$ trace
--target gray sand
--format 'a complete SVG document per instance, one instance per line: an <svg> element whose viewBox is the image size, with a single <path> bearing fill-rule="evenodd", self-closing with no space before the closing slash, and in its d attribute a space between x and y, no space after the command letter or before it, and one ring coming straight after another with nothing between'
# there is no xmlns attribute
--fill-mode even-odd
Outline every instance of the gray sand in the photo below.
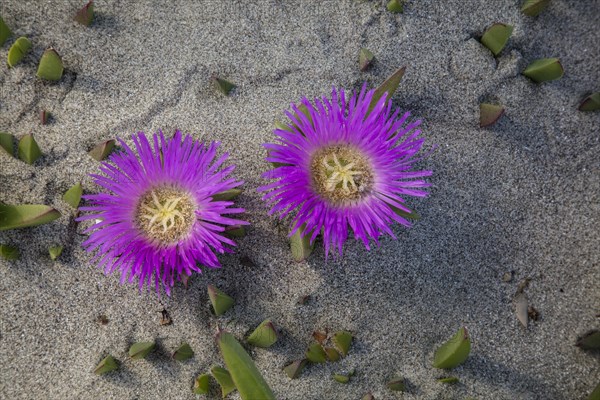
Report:
<svg viewBox="0 0 600 400"><path fill-rule="evenodd" d="M36 228L0 233L0 242L20 246L23 256L17 262L0 261L0 397L7 399L190 399L193 377L222 362L212 338L218 325L241 337L268 316L282 329L279 342L269 350L251 349L251 354L279 399L357 399L370 390L377 399L584 399L600 379L599 357L573 346L578 334L599 326L600 290L598 227L600 213L599 114L577 112L577 103L586 92L599 89L600 73L597 22L600 15L599 1L556 0L536 19L521 15L518 1L408 1L404 15L388 14L382 1L342 1L172 2L157 6L147 2L97 1L97 19L89 29L72 22L71 15L84 1L40 2L11 0L0 4L0 14L18 36L27 35L34 44L33 52L16 69L0 68L0 130L20 136L32 132L45 154L33 167L0 153L0 200L9 203L47 203L64 213L58 221ZM420 165L435 170L430 198L410 202L423 217L410 230L394 227L399 240L384 239L381 247L367 252L359 242L348 242L343 260L325 262L321 247L304 263L292 262L284 229L267 212L255 188L264 183L259 174L267 168L261 143L272 140L273 120L283 119L283 110L304 95L311 97L330 93L332 85L356 89L364 80L375 87L402 64L409 67L393 103L422 119L429 144L439 143L439 150ZM91 264L61 193L81 179L88 194L98 190L86 175L96 171L99 164L85 153L96 142L142 130L171 132L177 128L205 141L219 140L238 167L236 175L247 182L239 201L253 225L235 253L221 257L223 268L192 277L188 290L178 283L171 298L157 298L154 292L139 294L135 285L119 286L117 275L106 277ZM349 356L341 362L310 367L298 380L289 380L280 368L302 355L316 330L350 329L357 336ZM460 384L448 387L435 381L447 373L431 368L433 350L462 325L469 329L474 343L468 362L450 373L460 378ZM532 59L559 56L567 72L562 80L536 85L519 73ZM474 38L496 20L514 25L514 34L498 60ZM58 84L43 84L34 77L38 58L51 45L63 56L67 72ZM525 330L514 316L512 298L520 280L532 278L527 294L541 318ZM237 299L235 308L220 319L211 315L205 285L213 283ZM507 113L492 129L478 128L478 104L485 99L505 104ZM157 339L160 350L144 361L128 361L126 352L131 342ZM101 378L91 373L107 352L122 361L121 370ZM215 92L208 82L213 72L236 83L238 88L230 98ZM407 378L410 392L402 396L389 393L384 384L397 373ZM197 353L190 362L170 361L169 353L186 340ZM363 45L378 58L371 71L360 73L356 56ZM356 374L346 386L333 381L330 374L356 368ZM46 248L61 242L67 249L55 263L49 260ZM52 111L54 123L41 127L36 113L42 108ZM174 321L170 327L158 324L164 306ZM0 49L0 58L5 59L13 37ZM501 281L506 271L515 271L513 282ZM305 306L295 302L302 295L313 296ZM106 326L95 321L100 314L110 319Z"/></svg>

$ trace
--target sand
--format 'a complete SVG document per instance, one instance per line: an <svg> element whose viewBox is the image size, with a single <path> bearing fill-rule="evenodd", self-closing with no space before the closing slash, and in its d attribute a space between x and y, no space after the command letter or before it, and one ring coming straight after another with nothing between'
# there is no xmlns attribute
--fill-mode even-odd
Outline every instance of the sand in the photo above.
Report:
<svg viewBox="0 0 600 400"><path fill-rule="evenodd" d="M600 326L600 254L598 241L600 179L598 162L600 114L577 112L577 104L586 92L599 89L598 2L554 0L537 19L521 15L518 1L408 1L404 14L389 14L383 1L149 2L98 1L96 21L88 29L70 20L82 1L39 2L8 0L0 4L0 14L17 35L32 39L33 51L16 69L0 68L0 128L19 137L32 132L45 155L32 166L0 153L0 201L11 203L45 203L60 209L62 217L49 225L0 233L0 242L20 246L22 258L14 262L0 261L0 397L7 399L189 399L194 376L222 363L213 339L218 325L241 338L267 317L280 328L280 339L271 349L250 349L252 356L279 399L359 399L370 390L377 399L584 399L600 379L599 357L573 346L578 335ZM265 182L259 176L267 167L262 143L272 140L272 127L292 101L330 93L332 87L357 88L365 81L375 87L402 64L408 69L393 102L422 120L428 145L439 144L439 149L419 166L434 170L429 198L410 202L422 217L411 230L396 226L397 241L387 238L369 253L360 243L348 241L343 259L325 261L322 246L305 262L295 264L290 255L285 226L268 216L256 188ZM219 140L237 166L236 176L246 182L239 202L252 224L235 253L221 257L222 268L191 277L187 290L179 283L170 298L138 292L135 285L119 286L118 276L105 277L80 246L85 237L72 221L72 210L60 199L64 190L81 180L87 193L98 191L87 174L97 171L98 163L85 153L94 143L139 131L158 131L179 129L205 141ZM314 330L352 330L356 338L348 357L339 362L309 367L298 380L290 380L280 368L303 355ZM433 350L461 326L467 326L474 343L467 363L447 373L431 367ZM536 85L519 73L531 60L559 56L567 73L558 81ZM58 84L43 83L34 77L38 58L51 45L62 55L67 72ZM514 34L497 60L476 39L494 21L514 25ZM514 316L512 299L520 280L531 278L526 294L541 316L525 330ZM237 300L234 309L218 319L210 313L206 284L215 284ZM478 128L479 102L496 101L506 106L506 114L492 128ZM128 360L127 349L132 342L156 339L160 349L143 361ZM119 371L105 376L93 375L94 366L108 353L123 362ZM209 80L214 73L239 85L229 98L213 90ZM357 60L360 47L369 48L377 57L372 70L359 72ZM196 352L188 362L173 362L168 354L187 341ZM403 396L388 391L384 384L397 374L406 377L409 389ZM355 369L357 373L346 386L333 381L330 374ZM46 254L48 246L63 244L66 252L53 263ZM37 118L40 108L52 112L53 122L42 127ZM446 375L458 376L460 383L449 387L435 380ZM163 307L171 314L173 325L159 325ZM4 60L14 36L0 50ZM515 271L511 283L501 280L508 271ZM311 295L306 305L297 304L298 297ZM106 316L108 324L97 322L100 315Z"/></svg>

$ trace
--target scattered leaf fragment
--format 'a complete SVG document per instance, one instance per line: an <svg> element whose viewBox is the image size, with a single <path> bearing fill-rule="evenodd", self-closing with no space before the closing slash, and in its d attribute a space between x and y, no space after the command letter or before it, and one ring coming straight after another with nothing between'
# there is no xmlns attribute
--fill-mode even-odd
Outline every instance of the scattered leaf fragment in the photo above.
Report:
<svg viewBox="0 0 600 400"><path fill-rule="evenodd" d="M403 204L404 207L410 211L411 212L408 212L404 210L391 205L390 206L395 213L399 216L406 219L417 220L421 219L420 218L419 214L418 214L413 210L411 210Z"/></svg>
<svg viewBox="0 0 600 400"><path fill-rule="evenodd" d="M564 70L558 58L547 58L543 59L539 59L531 62L523 72L523 74L531 79L535 82L538 83L560 79L564 75Z"/></svg>
<svg viewBox="0 0 600 400"><path fill-rule="evenodd" d="M305 354L306 359L313 363L323 363L327 361L327 355L325 351L322 346L318 343L313 343L315 344L310 345L308 349Z"/></svg>
<svg viewBox="0 0 600 400"><path fill-rule="evenodd" d="M196 394L208 394L210 390L210 375L206 374L201 374L195 379L193 389L193 393Z"/></svg>
<svg viewBox="0 0 600 400"><path fill-rule="evenodd" d="M75 15L73 18L75 21L85 26L89 26L92 22L94 18L94 7L93 0L90 0L87 4L82 7Z"/></svg>
<svg viewBox="0 0 600 400"><path fill-rule="evenodd" d="M528 316L530 320L534 321L538 321L540 316L538 310L532 306L529 306L528 309Z"/></svg>
<svg viewBox="0 0 600 400"><path fill-rule="evenodd" d="M213 202L214 201L228 201L233 199L237 197L242 193L241 189L240 189L235 188L212 195Z"/></svg>
<svg viewBox="0 0 600 400"><path fill-rule="evenodd" d="M12 34L11 30L9 28L5 23L1 16L0 17L0 46L2 46L5 42Z"/></svg>
<svg viewBox="0 0 600 400"><path fill-rule="evenodd" d="M51 260L55 260L61 255L63 250L63 246L54 246L49 248L49 255L51 259Z"/></svg>
<svg viewBox="0 0 600 400"><path fill-rule="evenodd" d="M335 333L332 339L335 346L344 357L348 354L352 340L352 333L345 331L341 331Z"/></svg>
<svg viewBox="0 0 600 400"><path fill-rule="evenodd" d="M141 359L145 358L148 354L154 350L156 346L155 342L137 342L132 345L129 350L129 356L133 359Z"/></svg>
<svg viewBox="0 0 600 400"><path fill-rule="evenodd" d="M339 374L333 374L333 379L338 382L344 384L348 383L350 379L351 378L347 375Z"/></svg>
<svg viewBox="0 0 600 400"><path fill-rule="evenodd" d="M42 154L42 153L37 143L34 138L32 134L27 134L20 139L18 147L18 154L19 158L30 165L34 163Z"/></svg>
<svg viewBox="0 0 600 400"><path fill-rule="evenodd" d="M438 382L448 384L454 384L459 382L459 380L458 378L453 376L448 376L450 377L446 377L440 378L439 377Z"/></svg>
<svg viewBox="0 0 600 400"><path fill-rule="evenodd" d="M508 271L504 273L502 277L502 281L507 283L512 281L514 275L514 271Z"/></svg>
<svg viewBox="0 0 600 400"><path fill-rule="evenodd" d="M100 143L95 146L88 153L91 157L98 161L101 161L107 157L112 151L115 145L115 140L111 139Z"/></svg>
<svg viewBox="0 0 600 400"><path fill-rule="evenodd" d="M107 316L103 314L101 314L96 318L96 322L101 324L102 325L107 325L109 322L109 320Z"/></svg>
<svg viewBox="0 0 600 400"><path fill-rule="evenodd" d="M233 306L234 302L233 298L232 298L214 286L209 284L207 288L210 300L212 304L215 315L219 316L223 314Z"/></svg>
<svg viewBox="0 0 600 400"><path fill-rule="evenodd" d="M305 231L305 223L290 237L290 242L291 250L293 258L296 262L301 262L305 260L309 257L313 250L314 246L314 242L312 243L310 242L311 234Z"/></svg>
<svg viewBox="0 0 600 400"><path fill-rule="evenodd" d="M397 89L401 81L406 70L405 65L397 70L380 85L375 91L368 109L367 114L370 113L382 96L387 92L386 101L389 101Z"/></svg>
<svg viewBox="0 0 600 400"><path fill-rule="evenodd" d="M500 53L505 46L512 33L513 29L511 25L500 23L495 23L488 28L483 35L481 39L481 43L485 46L496 56Z"/></svg>
<svg viewBox="0 0 600 400"><path fill-rule="evenodd" d="M100 375L107 373L114 370L118 369L118 365L116 360L110 355L108 355L97 365L94 371L95 374Z"/></svg>
<svg viewBox="0 0 600 400"><path fill-rule="evenodd" d="M588 397L587 400L600 400L600 383L599 383Z"/></svg>
<svg viewBox="0 0 600 400"><path fill-rule="evenodd" d="M370 67L372 63L374 58L374 54L372 52L365 48L361 48L359 52L359 65L360 71L365 71Z"/></svg>
<svg viewBox="0 0 600 400"><path fill-rule="evenodd" d="M575 345L586 350L596 350L600 349L600 330L592 330L579 337Z"/></svg>
<svg viewBox="0 0 600 400"><path fill-rule="evenodd" d="M83 193L83 189L81 183L77 183L70 188L65 192L62 199L72 207L76 209L79 205Z"/></svg>
<svg viewBox="0 0 600 400"><path fill-rule="evenodd" d="M435 368L448 369L453 368L465 362L470 352L471 346L470 339L466 327L461 327L456 334L435 351L433 365Z"/></svg>
<svg viewBox="0 0 600 400"><path fill-rule="evenodd" d="M396 391L405 392L406 390L406 386L405 381L403 377L397 377L390 381L386 384L387 388L392 391Z"/></svg>
<svg viewBox="0 0 600 400"><path fill-rule="evenodd" d="M161 312L161 316L160 325L163 326L171 325L172 324L172 320L168 312L164 307L163 310Z"/></svg>
<svg viewBox="0 0 600 400"><path fill-rule="evenodd" d="M42 125L47 125L51 116L51 113L45 110L40 110L40 121Z"/></svg>
<svg viewBox="0 0 600 400"><path fill-rule="evenodd" d="M43 54L38 67L37 74L36 74L39 78L51 81L56 81L60 80L63 74L63 63L61 58L57 52L52 48L48 48Z"/></svg>
<svg viewBox="0 0 600 400"><path fill-rule="evenodd" d="M236 387L229 372L225 369L221 367L217 366L213 366L210 371L213 376L220 386L221 387L222 397L224 398L230 393L236 389Z"/></svg>
<svg viewBox="0 0 600 400"><path fill-rule="evenodd" d="M546 7L549 3L549 0L525 0L522 5L521 10L525 15L532 16L536 16L542 12Z"/></svg>
<svg viewBox="0 0 600 400"><path fill-rule="evenodd" d="M486 127L492 125L504 114L505 110L503 106L494 104L484 103L480 103L480 127Z"/></svg>
<svg viewBox="0 0 600 400"><path fill-rule="evenodd" d="M284 368L285 373L287 374L290 379L295 379L299 377L303 369L304 369L308 362L308 360L304 359L300 360L298 360L291 363L285 367Z"/></svg>
<svg viewBox="0 0 600 400"><path fill-rule="evenodd" d="M327 355L328 360L332 362L336 362L340 360L341 359L341 355L336 349L329 347L324 348L324 349Z"/></svg>
<svg viewBox="0 0 600 400"><path fill-rule="evenodd" d="M212 78L213 83L217 90L218 90L222 93L227 96L235 87L236 89L236 85L224 79L214 76Z"/></svg>
<svg viewBox="0 0 600 400"><path fill-rule="evenodd" d="M277 340L277 333L274 325L271 320L267 319L260 324L250 335L247 340L249 344L254 346L263 348L267 348L273 345Z"/></svg>
<svg viewBox="0 0 600 400"><path fill-rule="evenodd" d="M61 214L53 208L45 205L26 204L22 205L18 205L0 204L0 231L4 230L30 227L48 223L60 217Z"/></svg>
<svg viewBox="0 0 600 400"><path fill-rule="evenodd" d="M19 259L20 255L18 248L10 246L4 244L0 244L0 256L6 260L15 260Z"/></svg>
<svg viewBox="0 0 600 400"><path fill-rule="evenodd" d="M217 340L222 356L232 378L243 400L261 399L268 400L274 400L275 396L250 357L239 343L234 336L227 332L221 331L217 336Z"/></svg>
<svg viewBox="0 0 600 400"><path fill-rule="evenodd" d="M323 345L326 340L327 340L327 332L315 331L312 333L312 337L318 342Z"/></svg>
<svg viewBox="0 0 600 400"><path fill-rule="evenodd" d="M182 361L189 359L193 357L194 353L189 344L188 343L184 343L173 353L173 357L175 360Z"/></svg>
<svg viewBox="0 0 600 400"><path fill-rule="evenodd" d="M7 60L8 66L12 68L19 63L30 49L31 49L32 45L30 41L25 37L19 37L13 44L10 48L8 53Z"/></svg>
<svg viewBox="0 0 600 400"><path fill-rule="evenodd" d="M581 111L595 111L600 109L600 92L596 92L589 95L585 98L583 100L580 104L578 108Z"/></svg>
<svg viewBox="0 0 600 400"><path fill-rule="evenodd" d="M528 300L526 295L522 292L518 292L515 296L514 301L515 305L515 309L516 315L518 319L523 326L523 327L527 328L528 324L529 317L528 310Z"/></svg>
<svg viewBox="0 0 600 400"><path fill-rule="evenodd" d="M311 297L310 295L302 295L301 297L300 295L297 301L297 304L301 305L305 305L310 301Z"/></svg>
<svg viewBox="0 0 600 400"><path fill-rule="evenodd" d="M394 13L402 13L403 11L403 6L404 0L390 0L387 4L387 10Z"/></svg>
<svg viewBox="0 0 600 400"><path fill-rule="evenodd" d="M243 237L246 235L246 231L244 225L230 225L225 227L223 234L230 238L238 238Z"/></svg>
<svg viewBox="0 0 600 400"><path fill-rule="evenodd" d="M0 147L8 154L12 156L14 156L14 147L13 143L14 139L13 135L10 134L6 132L0 132Z"/></svg>
<svg viewBox="0 0 600 400"><path fill-rule="evenodd" d="M361 400L375 400L375 397L370 393L368 393L364 395Z"/></svg>

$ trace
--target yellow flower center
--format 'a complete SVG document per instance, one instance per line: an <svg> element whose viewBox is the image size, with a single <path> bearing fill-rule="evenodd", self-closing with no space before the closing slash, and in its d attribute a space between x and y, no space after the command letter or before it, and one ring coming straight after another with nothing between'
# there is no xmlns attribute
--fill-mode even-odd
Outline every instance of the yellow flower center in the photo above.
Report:
<svg viewBox="0 0 600 400"><path fill-rule="evenodd" d="M165 245L175 243L187 235L190 231L196 219L195 211L196 205L192 197L189 193L169 187L161 187L150 190L142 196L138 205L135 218L137 227L149 238L154 239L160 243Z"/></svg>
<svg viewBox="0 0 600 400"><path fill-rule="evenodd" d="M370 189L373 182L373 173L368 159L359 151L353 147L340 145L325 148L318 151L313 155L311 163L311 170L313 181L313 187L323 198L335 204L345 204L359 199L365 195Z"/></svg>

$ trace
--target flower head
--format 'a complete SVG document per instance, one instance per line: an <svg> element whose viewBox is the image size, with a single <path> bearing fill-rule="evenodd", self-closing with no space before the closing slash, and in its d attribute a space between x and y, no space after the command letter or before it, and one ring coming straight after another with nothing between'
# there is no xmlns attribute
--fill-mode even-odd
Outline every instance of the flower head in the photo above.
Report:
<svg viewBox="0 0 600 400"><path fill-rule="evenodd" d="M150 142L143 132L132 136L136 152L123 141L119 140L124 152L113 153L108 162L103 162L100 167L102 175L92 174L95 183L103 189L102 193L84 196L90 204L79 209L89 212L78 220L95 220L95 224L85 231L91 235L83 244L88 251L95 253L94 261L108 274L119 268L121 272L121 282L138 280L140 289L153 280L158 293L161 283L168 295L176 279L181 279L182 274L191 275L192 271L201 272L198 263L211 267L220 266L215 253L230 252L235 243L223 235L227 226L248 224L243 221L225 216L245 212L240 208L231 208L232 201L216 201L213 196L243 184L228 177L235 167L220 168L229 155L225 154L215 160L218 143L214 142L207 146L177 131L171 139L166 139L162 133L153 135Z"/></svg>
<svg viewBox="0 0 600 400"><path fill-rule="evenodd" d="M333 90L331 99L324 97L311 103L304 97L300 106L292 105L292 112L285 112L291 122L286 129L276 129L277 143L265 144L269 154L266 160L278 166L262 176L276 181L261 187L259 191L266 192L263 199L272 206L270 213L279 213L282 218L295 211L290 236L300 229L313 241L319 233L323 234L326 255L331 247L338 249L340 256L350 228L369 250L371 238L378 244L378 239L384 232L395 238L390 226L394 221L406 226L412 225L400 214L412 212L405 206L405 196L427 196L422 189L430 185L422 178L432 175L431 171L414 171L412 165L420 159L415 157L422 147L424 139L419 137L421 131L417 129L420 120L404 125L411 113L405 113L400 119L398 110L392 112L392 103L383 95L369 111L374 94L373 90L367 92L365 86L347 101L343 90Z"/></svg>

